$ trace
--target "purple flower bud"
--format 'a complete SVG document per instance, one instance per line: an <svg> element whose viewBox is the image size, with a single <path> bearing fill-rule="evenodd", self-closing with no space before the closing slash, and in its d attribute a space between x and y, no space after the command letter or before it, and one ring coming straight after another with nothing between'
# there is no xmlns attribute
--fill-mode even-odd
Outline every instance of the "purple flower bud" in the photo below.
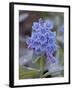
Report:
<svg viewBox="0 0 72 90"><path fill-rule="evenodd" d="M52 54L48 53L47 54L47 58L50 62L55 63L57 60Z"/></svg>

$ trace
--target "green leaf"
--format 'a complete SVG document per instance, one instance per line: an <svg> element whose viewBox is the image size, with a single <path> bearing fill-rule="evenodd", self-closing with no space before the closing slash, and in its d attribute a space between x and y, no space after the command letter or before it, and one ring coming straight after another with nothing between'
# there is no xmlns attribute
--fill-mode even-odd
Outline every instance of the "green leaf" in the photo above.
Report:
<svg viewBox="0 0 72 90"><path fill-rule="evenodd" d="M35 70L28 70L21 66L20 65L19 72L19 79L25 79L34 78L39 76L39 72Z"/></svg>
<svg viewBox="0 0 72 90"><path fill-rule="evenodd" d="M35 58L35 61L33 58L32 63L36 63L40 58L42 56L39 56Z"/></svg>
<svg viewBox="0 0 72 90"><path fill-rule="evenodd" d="M64 65L64 53L62 49L60 49L59 53L60 51L60 62L63 67Z"/></svg>
<svg viewBox="0 0 72 90"><path fill-rule="evenodd" d="M45 62L44 57L45 56L41 56L40 59L40 70L43 71Z"/></svg>
<svg viewBox="0 0 72 90"><path fill-rule="evenodd" d="M40 77L42 77L44 70L45 60L45 56L40 56L40 57L37 61L38 66L39 64L40 70Z"/></svg>

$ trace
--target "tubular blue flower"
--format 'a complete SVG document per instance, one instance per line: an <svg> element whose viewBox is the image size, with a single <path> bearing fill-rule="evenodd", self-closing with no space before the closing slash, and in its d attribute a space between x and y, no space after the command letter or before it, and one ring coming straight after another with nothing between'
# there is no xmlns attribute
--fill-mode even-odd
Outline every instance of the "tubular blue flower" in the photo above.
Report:
<svg viewBox="0 0 72 90"><path fill-rule="evenodd" d="M47 42L47 37L46 39L45 35L41 35L40 34L39 39L40 44L45 44L43 43Z"/></svg>
<svg viewBox="0 0 72 90"><path fill-rule="evenodd" d="M42 34L46 34L47 30L43 28L41 28L40 33Z"/></svg>
<svg viewBox="0 0 72 90"><path fill-rule="evenodd" d="M55 45L48 45L46 49L47 54L48 52L53 54L56 50L57 52L57 46Z"/></svg>
<svg viewBox="0 0 72 90"><path fill-rule="evenodd" d="M41 55L42 54L42 50L41 47L37 46L35 49L36 56L37 55Z"/></svg>
<svg viewBox="0 0 72 90"><path fill-rule="evenodd" d="M27 45L28 43L28 48L32 48L30 47L34 48L32 46L33 44L33 40L29 37L26 41Z"/></svg>
<svg viewBox="0 0 72 90"><path fill-rule="evenodd" d="M33 32L31 36L31 37L33 40L37 40L39 37L39 33Z"/></svg>
<svg viewBox="0 0 72 90"><path fill-rule="evenodd" d="M39 29L39 23L35 22L34 21L32 28L33 30L38 31Z"/></svg>
<svg viewBox="0 0 72 90"><path fill-rule="evenodd" d="M53 28L53 21L52 21L48 19L49 20L45 20L44 27L49 30L52 30Z"/></svg>
<svg viewBox="0 0 72 90"><path fill-rule="evenodd" d="M52 37L56 37L56 32L49 31L49 36Z"/></svg>
<svg viewBox="0 0 72 90"><path fill-rule="evenodd" d="M35 48L40 45L39 41L35 41L34 40L33 45Z"/></svg>
<svg viewBox="0 0 72 90"><path fill-rule="evenodd" d="M32 29L32 34L28 41L27 42L28 47L33 48L34 49L36 54L39 55L44 54L48 56L46 57L50 60L52 61L50 62L55 62L56 59L55 58L52 54L57 50L56 39L56 32L51 31L53 28L53 22L49 20L45 20L39 19L39 22L34 22L32 27L33 31Z"/></svg>

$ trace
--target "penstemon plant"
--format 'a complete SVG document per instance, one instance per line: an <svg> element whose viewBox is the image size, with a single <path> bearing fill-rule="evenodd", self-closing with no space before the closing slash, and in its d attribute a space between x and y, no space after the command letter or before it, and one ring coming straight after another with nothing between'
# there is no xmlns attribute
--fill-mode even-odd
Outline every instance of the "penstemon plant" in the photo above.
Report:
<svg viewBox="0 0 72 90"><path fill-rule="evenodd" d="M46 60L45 59L49 61L50 63L54 63L58 60L57 59L54 54L57 50L58 49L56 39L56 31L53 31L54 26L54 22L52 20L48 19L43 20L41 17L38 22L33 22L32 30L31 37L28 37L27 41L26 42L28 46L28 48L33 49L34 53L37 55L37 59L39 57L41 59L40 66L40 74L41 72L40 77L43 77L43 71L44 73L43 69L44 71L43 66L45 64L42 64L42 60Z"/></svg>

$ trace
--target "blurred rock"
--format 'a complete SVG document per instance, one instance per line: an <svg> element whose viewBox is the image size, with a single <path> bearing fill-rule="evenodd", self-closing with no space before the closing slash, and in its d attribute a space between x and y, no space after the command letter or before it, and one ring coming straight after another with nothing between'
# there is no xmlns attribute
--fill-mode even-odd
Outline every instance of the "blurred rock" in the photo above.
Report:
<svg viewBox="0 0 72 90"><path fill-rule="evenodd" d="M29 14L27 13L23 13L25 14L21 14L19 17L19 22L21 23L26 20L29 16Z"/></svg>

